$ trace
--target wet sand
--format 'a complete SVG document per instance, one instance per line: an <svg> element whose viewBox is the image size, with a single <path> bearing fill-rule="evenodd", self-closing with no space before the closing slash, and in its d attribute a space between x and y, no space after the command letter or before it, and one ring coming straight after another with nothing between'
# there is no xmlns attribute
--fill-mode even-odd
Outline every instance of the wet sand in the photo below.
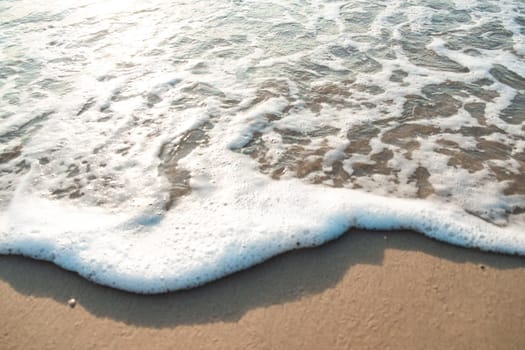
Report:
<svg viewBox="0 0 525 350"><path fill-rule="evenodd" d="M154 296L135 295L99 286L51 264L13 256L0 256L0 349L156 349L404 349L525 349L525 258L492 254L450 246L410 232L385 233L352 231L336 241L317 248L300 250L282 255L255 267L193 290ZM75 308L68 307L67 301L74 296L78 302Z"/></svg>

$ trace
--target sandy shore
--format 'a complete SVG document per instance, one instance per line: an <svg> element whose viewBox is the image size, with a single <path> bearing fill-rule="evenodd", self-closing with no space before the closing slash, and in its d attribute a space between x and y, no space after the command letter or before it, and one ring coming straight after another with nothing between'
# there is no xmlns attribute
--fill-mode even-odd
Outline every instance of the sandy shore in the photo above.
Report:
<svg viewBox="0 0 525 350"><path fill-rule="evenodd" d="M525 259L486 253L449 246L412 233L367 233L353 231L336 241L319 248L297 251L280 256L256 267L193 290L155 296L138 296L98 286L50 264L19 257L0 256L0 349L149 349L153 348L186 349L493 349L525 349ZM76 308L70 308L66 303L71 296L79 300Z"/></svg>

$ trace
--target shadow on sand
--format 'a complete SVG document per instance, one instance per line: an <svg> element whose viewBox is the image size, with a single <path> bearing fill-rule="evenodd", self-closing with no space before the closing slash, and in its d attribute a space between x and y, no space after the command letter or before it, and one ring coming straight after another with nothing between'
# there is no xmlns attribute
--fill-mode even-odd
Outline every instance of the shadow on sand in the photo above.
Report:
<svg viewBox="0 0 525 350"><path fill-rule="evenodd" d="M320 247L297 250L273 258L266 262L195 289L150 296L132 294L93 284L74 273L66 271L52 264L17 256L0 256L0 279L12 286L18 292L29 296L49 298L65 304L70 297L75 297L84 308L96 316L111 318L128 324L146 327L168 327L215 322L230 322L238 320L250 309L297 300L305 296L318 293L334 286L352 266L362 264L382 265L385 250L392 249L414 251L460 263L471 263L501 269L525 268L525 258L485 253L475 250L456 247L429 239L420 234L409 232L369 232L352 230L334 241Z"/></svg>

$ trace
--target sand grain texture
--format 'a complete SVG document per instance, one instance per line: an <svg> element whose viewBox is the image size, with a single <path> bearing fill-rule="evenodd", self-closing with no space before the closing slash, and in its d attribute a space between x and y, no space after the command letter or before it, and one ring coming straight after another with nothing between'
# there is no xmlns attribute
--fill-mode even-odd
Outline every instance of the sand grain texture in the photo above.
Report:
<svg viewBox="0 0 525 350"><path fill-rule="evenodd" d="M285 254L253 268L193 290L154 296L134 295L95 285L70 272L64 271L50 264L19 257L0 256L0 349L7 349L331 349L525 349L525 258L491 254L450 246L410 232L382 233L352 231L339 240L318 248L301 250ZM73 309L67 305L70 298L76 298L77 304Z"/></svg>

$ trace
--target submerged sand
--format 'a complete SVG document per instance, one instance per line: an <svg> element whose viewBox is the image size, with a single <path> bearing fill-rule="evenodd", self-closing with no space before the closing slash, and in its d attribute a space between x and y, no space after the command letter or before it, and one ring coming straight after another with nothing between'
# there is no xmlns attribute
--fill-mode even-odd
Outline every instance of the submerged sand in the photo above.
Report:
<svg viewBox="0 0 525 350"><path fill-rule="evenodd" d="M188 349L420 349L525 349L525 258L492 254L450 246L410 232L374 232L352 231L336 241L317 248L286 253L263 264L196 289L155 296L144 296L126 293L97 285L51 264L13 256L0 256L0 349L141 349L145 348ZM68 300L73 297L78 301L74 308L68 307Z"/></svg>

